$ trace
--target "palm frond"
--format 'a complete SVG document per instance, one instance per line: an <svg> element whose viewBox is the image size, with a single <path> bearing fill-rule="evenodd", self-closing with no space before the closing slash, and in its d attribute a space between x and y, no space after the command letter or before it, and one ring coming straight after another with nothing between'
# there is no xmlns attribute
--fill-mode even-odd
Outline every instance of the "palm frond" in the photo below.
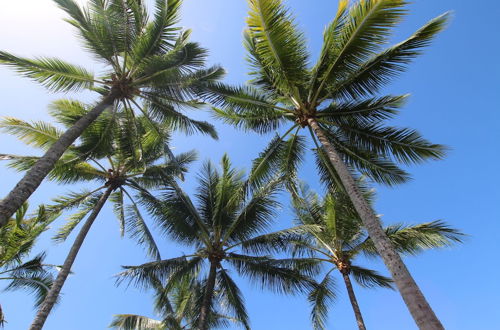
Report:
<svg viewBox="0 0 500 330"><path fill-rule="evenodd" d="M376 98L371 98L363 100L352 100L345 102L335 102L318 112L317 116L323 120L341 123L349 123L349 121L359 122L363 124L374 124L393 117L398 113L398 109L404 105L408 95L402 95L398 96L387 96Z"/></svg>
<svg viewBox="0 0 500 330"><path fill-rule="evenodd" d="M0 130L15 136L25 143L32 146L47 149L60 138L63 132L59 129L50 124L40 121L30 123L22 120L10 117L5 117L0 123Z"/></svg>
<svg viewBox="0 0 500 330"><path fill-rule="evenodd" d="M11 67L17 72L26 77L31 78L50 90L54 92L64 92L85 89L92 89L94 81L94 75L82 67L73 65L55 58L40 58L32 60L16 56L0 50L0 63Z"/></svg>
<svg viewBox="0 0 500 330"><path fill-rule="evenodd" d="M123 237L125 232L126 227L125 214L124 194L123 187L115 192L113 192L110 196L109 200L113 203L113 211L118 220L120 228L120 236Z"/></svg>
<svg viewBox="0 0 500 330"><path fill-rule="evenodd" d="M402 8L407 2L400 0L367 0L354 3L346 16L341 9L340 14L326 30L323 50L316 68L318 80L312 83L313 96L310 101L315 104L327 85L334 84L336 80L355 70L380 49L381 45L385 43L390 34L392 28L399 22L406 11Z"/></svg>
<svg viewBox="0 0 500 330"><path fill-rule="evenodd" d="M98 201L101 197L103 193L95 194L90 194L86 195L83 193L82 195L78 195L72 199L65 197L55 199L56 204L51 205L47 208L52 211L61 211L70 209L74 207L79 207L79 210L68 217L66 222L57 232L52 239L56 242L64 242L72 232L78 225L94 208Z"/></svg>
<svg viewBox="0 0 500 330"><path fill-rule="evenodd" d="M274 219L277 209L281 205L276 199L276 195L281 187L281 180L272 180L267 184L260 187L254 191L249 199L244 204L237 214L227 230L223 238L223 242L228 242L232 243L249 239L251 236L263 231L270 226Z"/></svg>
<svg viewBox="0 0 500 330"><path fill-rule="evenodd" d="M359 285L365 288L369 288L380 287L386 288L393 289L393 282L391 278L380 275L377 271L372 270L362 267L351 265L351 273L354 278Z"/></svg>
<svg viewBox="0 0 500 330"><path fill-rule="evenodd" d="M387 235L398 252L405 254L415 255L427 249L451 246L455 243L461 243L463 239L464 234L458 230L451 227L441 220L407 226L400 224L389 226L385 229ZM368 256L376 256L377 253L372 241L368 239L362 243L358 249Z"/></svg>
<svg viewBox="0 0 500 330"><path fill-rule="evenodd" d="M137 38L133 46L133 51L134 61L137 63L147 58L148 56L157 54L169 50L174 46L175 40L180 28L174 26L179 20L179 12L182 1L178 0L155 0L155 9L153 21L146 26L144 33Z"/></svg>
<svg viewBox="0 0 500 330"><path fill-rule="evenodd" d="M295 294L299 292L303 292L311 286L311 280L299 272L279 263L279 261L271 259L267 257L255 257L246 255L242 255L234 253L229 253L227 259L230 264L234 266L238 273L242 276L247 276L251 280L259 284L263 288L272 290L278 293Z"/></svg>
<svg viewBox="0 0 500 330"><path fill-rule="evenodd" d="M135 239L139 245L144 245L148 253L148 255L157 260L161 260L160 252L152 234L141 214L137 206L134 202L133 204L125 208L126 220L126 225L127 231L131 238Z"/></svg>
<svg viewBox="0 0 500 330"><path fill-rule="evenodd" d="M356 70L340 79L332 85L328 87L328 92L332 98L359 98L368 95L372 95L377 92L401 73L405 71L408 64L416 57L422 54L422 48L428 46L438 33L445 28L450 16L449 12L437 17L430 21L407 39L375 55L364 63Z"/></svg>
<svg viewBox="0 0 500 330"><path fill-rule="evenodd" d="M289 95L294 98L297 103L301 101L299 88L307 81L307 66L308 62L304 36L297 28L293 18L289 11L283 6L280 0L249 0L250 11L247 20L249 34L253 40L252 44L246 43L255 47L250 53L258 54L259 67L263 67L268 68L267 72L274 86L278 89L285 95ZM256 79L260 79L260 75L256 75Z"/></svg>
<svg viewBox="0 0 500 330"><path fill-rule="evenodd" d="M325 323L328 315L328 306L333 303L336 297L336 288L334 280L331 276L327 273L321 282L316 285L311 291L308 295L308 301L312 304L311 317L314 329L318 330L322 330L326 329Z"/></svg>
<svg viewBox="0 0 500 330"><path fill-rule="evenodd" d="M193 218L197 216L196 214L192 215L189 203L179 196L170 190L165 190L159 199L146 191L142 191L140 195L140 202L158 224L159 227L163 234L167 234L176 240L187 243L197 239L198 229Z"/></svg>
<svg viewBox="0 0 500 330"><path fill-rule="evenodd" d="M180 270L184 269L192 263L189 259L183 256L184 257L179 257L146 263L138 266L122 266L125 270L117 275L117 283L120 284L125 281L132 283L136 286L146 288L156 281L164 282L168 280L170 276ZM193 258L197 263L200 259Z"/></svg>
<svg viewBox="0 0 500 330"><path fill-rule="evenodd" d="M441 159L445 156L446 147L442 145L432 143L423 138L417 131L410 129L376 125L341 125L339 128L348 141L353 145L372 152L373 154L387 157L392 156L399 161L408 164L421 162L428 159Z"/></svg>
<svg viewBox="0 0 500 330"><path fill-rule="evenodd" d="M217 285L218 293L222 299L228 302L227 306L224 306L231 311L231 313L235 315L238 322L242 323L245 329L250 329L249 323L249 319L247 311L245 307L243 298L240 290L236 284L233 280L229 275L226 270L222 268L219 270L217 279L218 279Z"/></svg>

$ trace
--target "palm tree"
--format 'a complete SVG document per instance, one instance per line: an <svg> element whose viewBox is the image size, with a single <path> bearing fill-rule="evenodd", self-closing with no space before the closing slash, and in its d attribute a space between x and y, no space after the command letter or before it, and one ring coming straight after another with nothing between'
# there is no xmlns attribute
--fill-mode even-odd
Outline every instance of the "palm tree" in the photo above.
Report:
<svg viewBox="0 0 500 330"><path fill-rule="evenodd" d="M406 0L358 0L348 7L348 1L340 0L337 14L325 30L323 46L318 61L310 68L304 35L297 28L292 16L279 0L249 0L250 10L244 37L253 78L247 86L230 87L220 83L208 83L198 94L217 93L217 97L206 96L215 107L215 114L226 122L242 129L265 133L272 132L287 125L286 133L274 138L254 164L254 181L264 181L274 169L287 172L289 190L296 194L293 184L306 144L303 136L298 134L301 129L308 130L316 147L318 165L328 181L332 179L346 190L393 278L411 314L421 329L444 329L383 230L373 210L364 198L356 185L355 176L361 172L376 181L390 185L405 182L409 175L397 166L395 160L406 164L444 157L444 146L430 143L414 130L386 125L385 120L394 117L407 95L376 97L378 91L406 68L407 64L445 27L449 15L445 14L430 21L407 39L389 48L382 48L387 42L391 29L404 17Z"/></svg>
<svg viewBox="0 0 500 330"><path fill-rule="evenodd" d="M190 31L182 31L174 25L179 21L179 10L182 0L156 0L154 15L150 22L143 0L90 0L87 8L82 8L73 0L54 0L59 7L69 15L68 21L77 31L84 44L85 49L106 66L103 72L97 75L84 68L56 58L42 57L33 60L0 51L0 63L11 67L23 76L30 78L52 91L63 92L86 90L97 92L102 97L54 142L42 157L35 163L7 196L0 203L0 226L4 226L7 220L37 188L69 146L79 137L86 128L108 108L114 113L121 110L126 111L131 118L136 111L147 118L170 124L171 128L182 129L189 133L197 131L218 137L212 125L191 119L182 113L182 109L188 107L198 107L200 103L192 99L191 87L202 81L212 81L221 77L223 70L218 67L202 69L206 55L206 50L200 48L198 44L188 41Z"/></svg>
<svg viewBox="0 0 500 330"><path fill-rule="evenodd" d="M356 211L343 191L330 192L322 201L314 192L303 189L301 196L294 200L294 208L299 226L287 231L271 235L274 242L277 235L282 235L283 241L289 241L294 247L296 253L308 252L312 254L312 259L322 263L326 263L328 270L319 287L311 293L310 300L314 302L313 319L316 328L323 329L328 307L325 301L332 297L330 287L333 282L330 276L331 272L335 270L339 271L344 281L357 323L360 330L366 329L351 281L351 275L359 285L366 288L381 287L392 288L392 280L371 269L366 268L355 263L356 258L360 255L371 257L379 257L373 242L363 228L362 223ZM463 234L456 230L451 228L441 221L434 221L426 223L408 226L397 224L383 228L386 234L398 253L416 255L425 249L449 246L456 242L460 242Z"/></svg>
<svg viewBox="0 0 500 330"><path fill-rule="evenodd" d="M243 173L232 168L228 157L224 156L221 163L222 173L217 172L211 163L207 162L201 171L196 196L198 202L197 206L175 183L167 186L159 200L148 194L143 195L143 202L168 235L178 241L196 249L193 253L175 258L152 262L137 266L126 266L126 271L120 274L123 281L127 279L141 285L147 285L151 278L174 283L186 277L190 277L201 274L204 291L197 329L204 330L208 329L210 310L213 306L214 292L229 303L227 307L235 319L239 319L245 328L249 329L248 317L240 291L226 267L231 265L238 274L260 282L263 287L273 289L278 292L289 293L306 289L313 283L308 277L314 270L305 262L299 265L292 259L273 259L268 256L257 253L251 255L240 252L240 247L257 233L265 231L273 221L278 204L275 198L280 184L280 180L274 180L258 187L250 187L247 181L243 179ZM200 272L205 264L208 268L208 272Z"/></svg>
<svg viewBox="0 0 500 330"><path fill-rule="evenodd" d="M110 327L121 330L144 330L148 329L163 330L175 330L194 329L196 324L196 320L199 316L200 309L200 305L203 295L203 284L195 278L185 278L181 281L172 285L166 284L162 284L158 279L152 278L150 282L155 292L155 310L161 317L161 321L144 316L131 314L121 314L115 315ZM209 329L215 328L226 327L230 325L229 321L238 322L238 320L221 314L217 314L213 306L209 316ZM224 306L229 305L229 301L222 301L217 305ZM216 291L214 299L219 298Z"/></svg>
<svg viewBox="0 0 500 330"><path fill-rule="evenodd" d="M165 146L168 141L168 125L155 123L142 116L132 118L128 117L129 111L124 110L114 114L110 113L103 114L82 133L80 144L70 146L49 174L49 178L63 183L90 182L96 184L95 189L73 192L55 199L55 204L48 206L48 212L57 213L77 208L78 212L73 214L55 236L55 241L64 241L82 220L87 217L74 242L61 270L44 302L40 309L30 329L41 329L61 290L87 234L105 203L110 199L120 223L122 235L127 230L130 236L146 247L150 256L160 260L160 255L151 233L143 218L133 195L148 188L154 188L160 182L171 180L177 175L186 170L185 166L196 158L194 152L185 153L178 156L173 161L158 165L158 161L163 159ZM3 123L8 130L30 144L48 149L57 140L59 132L56 127L46 123L28 123L12 118ZM72 126L79 116L87 111L88 106L75 101L56 101L52 108L52 113L56 120L66 126ZM10 159L10 166L20 170L28 170L39 158L11 155L4 155L3 159Z"/></svg>
<svg viewBox="0 0 500 330"><path fill-rule="evenodd" d="M24 203L16 212L15 217L11 218L6 225L0 229L0 240L3 246L0 250L0 280L6 280L10 281L5 290L25 289L34 294L36 298L35 302L35 306L39 306L47 294L52 284L53 280L52 273L47 269L51 266L42 263L46 253L40 253L29 261L23 262L23 260L30 252L36 240L42 232L48 229L49 225L58 215L49 215L43 206L39 207L37 215L31 218L27 218L28 203ZM0 327L4 327L5 317L0 306Z"/></svg>

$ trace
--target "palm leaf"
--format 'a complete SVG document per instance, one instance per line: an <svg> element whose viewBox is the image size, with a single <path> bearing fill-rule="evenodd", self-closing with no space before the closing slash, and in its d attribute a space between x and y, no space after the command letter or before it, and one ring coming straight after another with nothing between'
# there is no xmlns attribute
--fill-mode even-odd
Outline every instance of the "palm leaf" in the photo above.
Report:
<svg viewBox="0 0 500 330"><path fill-rule="evenodd" d="M82 67L76 66L55 58L40 58L32 60L16 56L0 50L0 64L4 64L11 67L23 76L33 79L53 92L64 92L85 89L90 89L93 87L94 75Z"/></svg>
<svg viewBox="0 0 500 330"><path fill-rule="evenodd" d="M352 265L350 266L351 273L358 284L363 287L367 288L382 287L386 288L393 289L393 283L392 279L381 275L376 271L361 267Z"/></svg>
<svg viewBox="0 0 500 330"><path fill-rule="evenodd" d="M307 74L307 53L305 47L305 39L301 32L298 31L295 23L291 15L279 0L249 0L250 11L247 20L250 35L253 40L252 45L255 47L250 54L255 53L260 61L260 66L267 68L274 86L278 89L285 95L289 95L294 98L296 102L300 102L299 86L303 85Z"/></svg>
<svg viewBox="0 0 500 330"><path fill-rule="evenodd" d="M407 39L375 55L360 66L359 68L328 87L328 92L332 98L358 98L368 95L372 95L377 92L394 78L406 70L407 65L416 57L422 53L422 48L428 46L438 33L445 28L450 16L448 12L430 21Z"/></svg>

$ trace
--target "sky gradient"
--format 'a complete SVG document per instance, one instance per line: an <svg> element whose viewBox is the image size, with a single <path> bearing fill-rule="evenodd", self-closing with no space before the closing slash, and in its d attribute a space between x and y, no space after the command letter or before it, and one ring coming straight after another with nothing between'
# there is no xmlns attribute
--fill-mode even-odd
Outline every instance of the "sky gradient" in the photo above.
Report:
<svg viewBox="0 0 500 330"><path fill-rule="evenodd" d="M407 265L446 329L458 330L481 329L496 329L500 323L497 298L500 291L498 278L499 207L498 173L500 130L500 114L498 107L500 65L498 59L500 48L495 31L500 31L500 4L492 0L477 2L461 0L415 1L409 6L409 16L395 31L393 42L402 40L432 18L448 10L454 10L452 23L410 68L384 91L393 94L412 93L411 98L394 124L415 128L431 141L450 146L447 159L408 168L414 179L407 184L391 188L376 186L377 194L376 210L387 224L396 222L415 223L441 219L469 235L462 246L426 252L418 257L404 258ZM115 313L132 313L153 316L150 294L131 287L116 287L113 275L119 272L121 265L133 265L145 262L145 253L129 239L119 237L119 226L110 208L106 208L96 221L73 267L74 275L70 276L63 289L62 303L51 314L45 326L47 330L106 329ZM71 27L61 19L64 15L48 0L0 1L0 49L24 56L46 55L59 57L97 71L99 67L80 47ZM223 65L228 72L225 82L243 83L248 79L242 37L247 9L245 0L185 0L181 25L193 30L192 38L210 51L209 62ZM214 121L220 136L219 142L200 136L175 135L172 144L178 152L198 148L200 160L192 168L183 186L189 192L195 184L196 170L207 158L217 163L226 152L237 167L249 169L252 160L263 149L270 137L244 133ZM305 296L286 297L259 290L242 278L239 283L247 303L252 327L257 330L278 329L297 330L310 329L309 309ZM45 89L0 66L1 116L11 116L27 120L48 120L47 103L64 96L91 102L95 96L90 94L57 95L48 93ZM368 328L386 330L417 329L397 292L383 289L365 290L354 286ZM287 0L306 36L314 62L321 46L323 29L336 13L337 0ZM34 316L33 299L23 291L0 294L0 301L7 320L6 330L26 329ZM338 301L331 308L328 329L337 330L357 329L344 287L338 281ZM39 241L33 252L48 251L48 263L62 264L75 234L64 244L55 245L50 239L55 229L65 222L62 216ZM31 208L76 187L45 182L30 200ZM12 137L0 134L0 153L30 154L34 153ZM0 196L7 194L21 176L0 163ZM173 257L190 251L156 235L163 257ZM288 198L284 194L281 199L283 206L275 228L289 227L292 219ZM313 166L308 158L300 177L319 190ZM192 116L212 120L208 113L198 112ZM373 266L387 274L380 262Z"/></svg>

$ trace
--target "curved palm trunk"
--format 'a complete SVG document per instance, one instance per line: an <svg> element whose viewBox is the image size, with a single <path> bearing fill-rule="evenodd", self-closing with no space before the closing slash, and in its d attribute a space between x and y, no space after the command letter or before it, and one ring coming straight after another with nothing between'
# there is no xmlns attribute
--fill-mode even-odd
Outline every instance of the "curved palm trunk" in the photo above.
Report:
<svg viewBox="0 0 500 330"><path fill-rule="evenodd" d="M72 143L77 139L90 124L92 124L105 109L112 105L116 98L115 93L111 93L105 97L90 111L81 118L58 139L47 151L30 169L3 200L0 201L0 227L4 226L12 215L31 195L38 187L49 172L53 169L55 164Z"/></svg>
<svg viewBox="0 0 500 330"><path fill-rule="evenodd" d="M328 157L340 178L345 189L350 198L378 252L389 270L405 303L417 325L422 330L444 330L444 328L428 303L397 252L388 238L374 212L359 190L347 167L314 118L309 118L308 123L321 143Z"/></svg>
<svg viewBox="0 0 500 330"><path fill-rule="evenodd" d="M198 325L199 330L207 330L208 328L209 314L211 309L212 301L213 294L215 285L218 262L214 261L211 261L210 266L206 289L202 304L200 313L199 326Z"/></svg>
<svg viewBox="0 0 500 330"><path fill-rule="evenodd" d="M366 330L366 329L358 303L348 274L344 272L341 272L348 292L349 297L356 319L358 326L359 330Z"/></svg>
<svg viewBox="0 0 500 330"><path fill-rule="evenodd" d="M50 312L54 306L56 301L68 275L85 238L89 231L94 221L109 197L113 190L113 186L109 186L106 190L95 206L92 212L82 227L75 240L57 277L43 302L40 307L30 328L30 330L41 330Z"/></svg>

